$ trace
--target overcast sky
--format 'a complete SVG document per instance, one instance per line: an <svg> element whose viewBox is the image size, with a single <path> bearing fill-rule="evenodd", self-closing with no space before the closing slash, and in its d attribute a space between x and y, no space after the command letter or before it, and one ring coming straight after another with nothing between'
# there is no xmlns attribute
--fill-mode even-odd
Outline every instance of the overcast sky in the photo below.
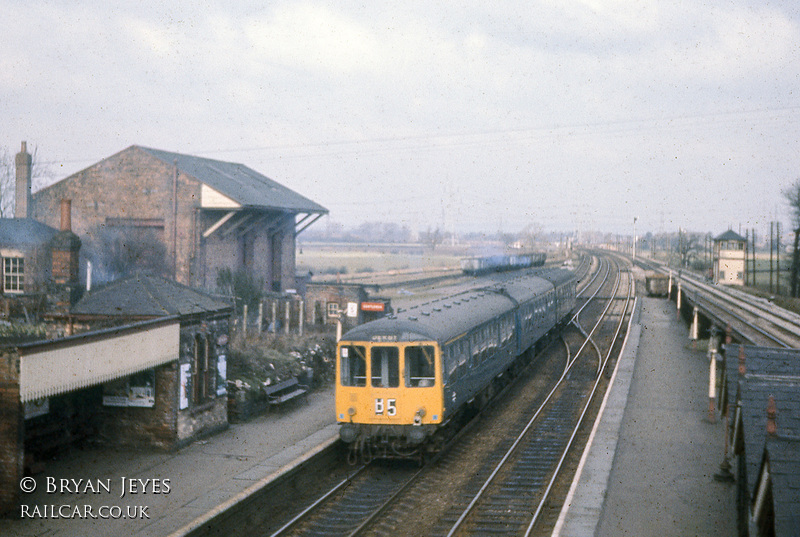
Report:
<svg viewBox="0 0 800 537"><path fill-rule="evenodd" d="M417 2L172 2L51 2L0 0L0 145L15 154L25 139L58 180L135 144L245 164L329 208L332 220L349 225L371 220L390 220L418 229L431 227L514 232L533 224L548 230L592 229L631 234L634 215L638 232L685 229L721 233L729 227L768 230L769 220L790 221L780 192L800 177L800 11L798 2L580 0Z"/></svg>

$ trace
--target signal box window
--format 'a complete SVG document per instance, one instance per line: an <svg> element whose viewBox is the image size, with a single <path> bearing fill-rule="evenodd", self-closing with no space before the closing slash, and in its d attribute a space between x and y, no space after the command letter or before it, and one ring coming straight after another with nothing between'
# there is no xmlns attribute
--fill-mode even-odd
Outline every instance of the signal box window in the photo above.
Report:
<svg viewBox="0 0 800 537"><path fill-rule="evenodd" d="M411 347L406 347L405 354L405 383L407 387L429 387L434 385L435 381L435 373L434 346L425 346Z"/></svg>
<svg viewBox="0 0 800 537"><path fill-rule="evenodd" d="M340 365L340 369L341 385L346 386L362 387L366 386L366 367L365 348L362 346L341 346Z"/></svg>
<svg viewBox="0 0 800 537"><path fill-rule="evenodd" d="M24 259L21 257L5 257L3 260L3 291L10 293L20 293L24 292Z"/></svg>
<svg viewBox="0 0 800 537"><path fill-rule="evenodd" d="M377 346L372 348L371 355L371 375L373 387L399 387L399 350L395 347L385 347Z"/></svg>

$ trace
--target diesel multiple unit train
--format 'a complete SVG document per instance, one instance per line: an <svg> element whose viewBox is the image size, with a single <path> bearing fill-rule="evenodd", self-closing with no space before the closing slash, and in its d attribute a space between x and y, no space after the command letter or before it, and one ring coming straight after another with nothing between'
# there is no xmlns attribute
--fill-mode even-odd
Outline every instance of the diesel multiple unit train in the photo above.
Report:
<svg viewBox="0 0 800 537"><path fill-rule="evenodd" d="M335 404L341 439L351 446L351 458L413 458L437 450L465 416L486 403L529 355L529 351L568 321L576 300L576 279L569 270L551 269L492 276L484 287L397 312L391 316L363 324L345 333L337 347Z"/></svg>
<svg viewBox="0 0 800 537"><path fill-rule="evenodd" d="M462 270L465 274L472 275L477 275L535 267L539 267L545 264L546 257L546 253L542 252L532 252L534 253L514 254L500 254L465 258L461 259L460 264Z"/></svg>

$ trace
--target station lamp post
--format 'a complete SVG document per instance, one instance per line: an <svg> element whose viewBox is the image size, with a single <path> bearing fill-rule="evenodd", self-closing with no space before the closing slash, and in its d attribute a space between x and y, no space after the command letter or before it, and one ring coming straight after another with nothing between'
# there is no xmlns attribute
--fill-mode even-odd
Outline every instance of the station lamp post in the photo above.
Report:
<svg viewBox="0 0 800 537"><path fill-rule="evenodd" d="M633 242L632 257L634 261L636 257L636 244L637 240L636 233L636 224L638 217L634 217L633 222Z"/></svg>

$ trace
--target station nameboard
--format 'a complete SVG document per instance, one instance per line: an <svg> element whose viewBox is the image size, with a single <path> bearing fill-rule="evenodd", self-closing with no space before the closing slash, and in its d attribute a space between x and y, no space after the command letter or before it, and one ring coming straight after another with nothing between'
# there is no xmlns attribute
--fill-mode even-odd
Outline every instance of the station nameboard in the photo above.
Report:
<svg viewBox="0 0 800 537"><path fill-rule="evenodd" d="M381 312L385 311L385 304L381 302L362 302L361 307L362 311L373 312Z"/></svg>

